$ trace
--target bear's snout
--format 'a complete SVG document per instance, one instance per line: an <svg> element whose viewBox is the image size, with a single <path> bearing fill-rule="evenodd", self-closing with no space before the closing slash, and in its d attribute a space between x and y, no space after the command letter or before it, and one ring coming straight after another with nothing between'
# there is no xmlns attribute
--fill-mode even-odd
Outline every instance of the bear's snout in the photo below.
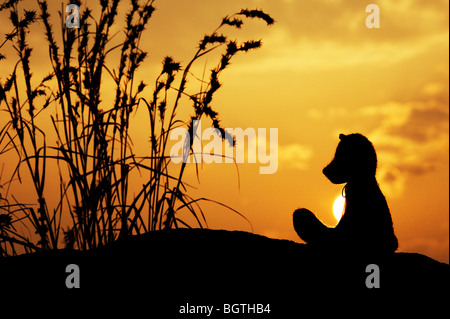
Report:
<svg viewBox="0 0 450 319"><path fill-rule="evenodd" d="M323 174L327 177L328 177L328 173L329 169L327 165L322 171Z"/></svg>
<svg viewBox="0 0 450 319"><path fill-rule="evenodd" d="M324 168L322 172L327 178L331 180L332 176L334 175L333 172L333 162L331 163Z"/></svg>
<svg viewBox="0 0 450 319"><path fill-rule="evenodd" d="M322 172L333 184L342 184L347 182L347 179L344 172L343 173L343 169L338 167L339 166L335 163L335 159L330 164L325 167Z"/></svg>

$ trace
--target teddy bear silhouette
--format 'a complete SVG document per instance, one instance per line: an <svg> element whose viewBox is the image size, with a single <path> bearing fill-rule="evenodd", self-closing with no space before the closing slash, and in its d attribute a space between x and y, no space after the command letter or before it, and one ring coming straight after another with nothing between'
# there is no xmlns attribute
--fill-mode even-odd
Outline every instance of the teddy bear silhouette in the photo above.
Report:
<svg viewBox="0 0 450 319"><path fill-rule="evenodd" d="M377 159L376 152L371 142L361 134L341 135L339 144L336 150L335 156L331 163L323 169L323 174L334 184L346 184L344 188L346 202L343 216L335 228L329 228L319 221L312 212L304 208L295 211L293 217L294 228L299 236L310 245L334 250L356 252L364 254L389 254L395 252L398 247L398 242L394 232L391 215L385 198L379 187L376 179Z"/></svg>

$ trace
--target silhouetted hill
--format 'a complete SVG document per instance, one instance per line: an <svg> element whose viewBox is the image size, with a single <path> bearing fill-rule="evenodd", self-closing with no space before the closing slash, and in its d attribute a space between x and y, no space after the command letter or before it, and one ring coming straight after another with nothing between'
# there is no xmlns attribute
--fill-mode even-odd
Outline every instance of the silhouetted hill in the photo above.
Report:
<svg viewBox="0 0 450 319"><path fill-rule="evenodd" d="M86 308L113 311L123 309L159 315L147 318L207 318L206 314L188 315L179 314L181 307L188 305L210 305L216 308L211 318L294 318L294 314L300 315L308 311L347 313L352 310L363 309L370 312L390 313L395 310L404 314L419 308L433 311L445 306L449 296L450 266L419 254L399 253L384 259L362 258L357 255L347 256L316 251L308 246L284 240L277 240L243 232L204 230L177 230L156 232L124 239L105 247L85 252L62 250L21 256L0 260L0 286L2 293L16 300L38 299L42 298L63 305L69 303L79 311ZM271 313L253 314L223 314L224 304L270 304ZM67 289L65 283L68 273L64 272L68 264L77 264L80 269L80 289ZM366 284L366 267L370 264L377 264L380 268L380 289L367 289Z"/></svg>

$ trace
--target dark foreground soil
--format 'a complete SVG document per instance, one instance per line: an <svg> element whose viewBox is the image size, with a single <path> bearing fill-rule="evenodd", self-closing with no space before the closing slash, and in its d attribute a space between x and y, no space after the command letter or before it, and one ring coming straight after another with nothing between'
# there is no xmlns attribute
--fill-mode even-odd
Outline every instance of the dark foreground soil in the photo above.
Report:
<svg viewBox="0 0 450 319"><path fill-rule="evenodd" d="M444 316L450 295L450 266L419 254L398 253L386 258L361 257L356 251L353 255L319 252L305 245L283 240L277 240L243 232L204 230L178 230L156 232L121 240L109 246L85 252L64 250L0 259L0 307L4 312L14 303L14 311L29 311L35 314L60 315L75 312L79 314L89 313L89 319L96 313L104 318L216 318L322 318L332 315L349 315L356 318L399 314L403 317L423 311L431 318L434 312ZM369 264L376 264L380 270L380 288L369 289L365 283L370 273L365 271ZM66 280L71 273L66 272L66 267L71 264L78 265L80 288L67 289ZM214 310L209 314L203 306L209 306ZM64 312L55 312L56 307Z"/></svg>

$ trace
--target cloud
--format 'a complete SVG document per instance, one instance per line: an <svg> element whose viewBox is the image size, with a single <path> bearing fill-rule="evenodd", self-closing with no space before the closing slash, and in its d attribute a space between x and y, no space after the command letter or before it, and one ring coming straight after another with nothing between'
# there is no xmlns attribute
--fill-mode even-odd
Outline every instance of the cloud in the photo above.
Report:
<svg viewBox="0 0 450 319"><path fill-rule="evenodd" d="M449 113L447 104L443 101L431 99L425 101L403 102L392 102L374 106L367 106L361 110L361 115L379 118L379 125L368 134L368 138L374 143L378 153L380 166L379 173L379 179L388 185L389 191L395 195L401 193L408 178L415 177L429 173L443 165L448 165L449 137Z"/></svg>
<svg viewBox="0 0 450 319"><path fill-rule="evenodd" d="M284 169L305 170L309 168L309 163L313 156L313 151L311 147L302 144L296 143L284 145L280 145L278 141L278 129L257 129L250 128L246 129L233 129L233 134L237 134L241 137L235 139L237 144L234 148L227 143L225 145L226 149L225 153L234 154L238 163L260 163L263 167L267 164L273 168L273 174L279 169Z"/></svg>
<svg viewBox="0 0 450 319"><path fill-rule="evenodd" d="M348 133L359 132L365 135L373 142L377 152L379 161L378 178L384 190L392 196L400 196L409 180L438 171L448 166L449 156L449 113L448 78L435 79L430 81L423 80L422 88L413 93L403 97L404 101L398 99L360 107L340 107L334 106L321 109L309 109L308 116L314 121L319 121L323 123L341 123L330 135L335 136L340 133Z"/></svg>
<svg viewBox="0 0 450 319"><path fill-rule="evenodd" d="M270 142L269 141L267 136L258 136L258 143L254 138L250 138L248 142L251 147L258 145L262 145L266 144L266 150L271 149L271 150L278 149L278 168L283 169L306 170L309 166L309 162L313 156L313 151L311 147L302 144L296 143L281 145L277 142L274 146L274 141ZM248 157L247 149L245 156Z"/></svg>
<svg viewBox="0 0 450 319"><path fill-rule="evenodd" d="M426 37L432 34L441 32L448 29L448 1L444 0L427 1L423 0L375 0L371 2L324 0L307 1L303 0L285 0L281 1L263 0L254 0L255 3L274 15L280 26L287 29L292 38L308 37L318 41L331 38L338 42L359 42L370 41L374 38L385 41L403 42L417 39L419 37ZM365 26L365 20L368 14L365 10L368 3L374 3L379 5L381 13L381 30L368 30Z"/></svg>
<svg viewBox="0 0 450 319"><path fill-rule="evenodd" d="M401 0L397 1L383 0L373 1L380 5L382 29L367 29L365 22L367 15L365 8L366 4L359 1L334 1L326 0L306 1L284 0L280 1L254 0L255 4L273 15L278 22L269 31L262 34L264 46L262 57L241 67L247 71L257 71L264 72L281 70L286 71L324 70L345 69L351 67L380 67L385 68L397 63L419 56L435 48L444 49L448 46L448 1L439 0L431 2L420 0Z"/></svg>
<svg viewBox="0 0 450 319"><path fill-rule="evenodd" d="M304 170L308 168L309 162L313 155L312 149L308 146L303 145L299 144L291 144L287 145L279 146L278 154L279 158L279 163L281 168L285 167L291 169Z"/></svg>

